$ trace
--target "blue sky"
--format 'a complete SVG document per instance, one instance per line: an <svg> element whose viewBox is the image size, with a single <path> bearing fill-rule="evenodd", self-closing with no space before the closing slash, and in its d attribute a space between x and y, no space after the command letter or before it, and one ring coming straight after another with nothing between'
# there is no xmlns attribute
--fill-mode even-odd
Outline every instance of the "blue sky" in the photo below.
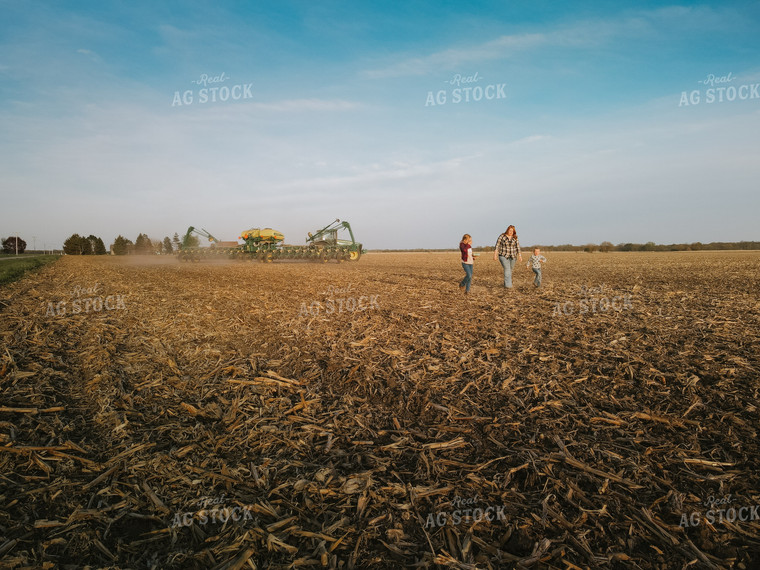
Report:
<svg viewBox="0 0 760 570"><path fill-rule="evenodd" d="M0 0L0 237L18 233L29 243L60 245L72 233L96 234L110 244L118 233L134 239L140 231L155 239L201 225L221 239L235 239L244 228L269 225L283 232L290 243L302 243L306 234L338 218L349 220L365 247L454 247L463 233L472 233L475 245L491 245L508 224L516 224L523 243L676 242L757 239L760 100L760 5L755 2L666 3L660 2L408 2L399 7L386 2L27 2ZM226 101L202 101L201 88L227 88ZM200 86L203 76L219 81Z"/></svg>

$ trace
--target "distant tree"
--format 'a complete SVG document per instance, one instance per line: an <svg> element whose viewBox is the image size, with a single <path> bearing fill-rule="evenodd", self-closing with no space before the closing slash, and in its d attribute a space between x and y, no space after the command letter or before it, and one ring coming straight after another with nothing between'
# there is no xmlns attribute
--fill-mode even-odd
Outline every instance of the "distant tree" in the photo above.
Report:
<svg viewBox="0 0 760 570"><path fill-rule="evenodd" d="M90 241L86 238L82 237L78 233L74 233L64 241L63 250L66 255L88 255L92 253Z"/></svg>
<svg viewBox="0 0 760 570"><path fill-rule="evenodd" d="M612 243L608 241L603 241L600 245L599 250L604 253L611 252L614 248L614 247Z"/></svg>
<svg viewBox="0 0 760 570"><path fill-rule="evenodd" d="M153 253L153 248L151 240L144 234L140 233L136 239L134 244L135 254L141 255L145 255Z"/></svg>
<svg viewBox="0 0 760 570"><path fill-rule="evenodd" d="M138 254L143 253L144 247L145 249L145 235L144 237L142 233L139 233L134 243L135 245L135 253Z"/></svg>
<svg viewBox="0 0 760 570"><path fill-rule="evenodd" d="M91 235L86 238L90 245L90 253L94 255L103 255L107 253L106 249L102 240L102 239L91 234Z"/></svg>
<svg viewBox="0 0 760 570"><path fill-rule="evenodd" d="M588 245L584 246L583 251L587 252L588 253L592 253L597 250L597 246L594 244L586 244Z"/></svg>
<svg viewBox="0 0 760 570"><path fill-rule="evenodd" d="M96 243L93 254L98 255L106 255L108 252L105 247L103 240L99 237L97 237L96 239Z"/></svg>
<svg viewBox="0 0 760 570"><path fill-rule="evenodd" d="M25 241L17 236L12 236L5 239L2 243L3 251L8 254L23 253L25 250L27 245Z"/></svg>
<svg viewBox="0 0 760 570"><path fill-rule="evenodd" d="M169 254L173 253L174 249L173 250L172 242L168 236L166 236L163 241L163 252L167 254Z"/></svg>
<svg viewBox="0 0 760 570"><path fill-rule="evenodd" d="M86 239L88 243L87 252L87 254L95 254L95 250L97 246L97 237L91 234Z"/></svg>
<svg viewBox="0 0 760 570"><path fill-rule="evenodd" d="M172 242L174 251L179 251L180 248L181 250L181 242L178 233L175 232L174 237L173 235Z"/></svg>
<svg viewBox="0 0 760 570"><path fill-rule="evenodd" d="M80 247L82 255L92 255L93 251L92 249L92 245L88 238L80 237Z"/></svg>
<svg viewBox="0 0 760 570"><path fill-rule="evenodd" d="M655 251L656 249L656 245L655 243L650 241L643 245L641 249L643 251Z"/></svg>
<svg viewBox="0 0 760 570"><path fill-rule="evenodd" d="M129 251L129 245L131 245L131 241L119 235L115 240L112 246L113 253L116 255L126 255Z"/></svg>

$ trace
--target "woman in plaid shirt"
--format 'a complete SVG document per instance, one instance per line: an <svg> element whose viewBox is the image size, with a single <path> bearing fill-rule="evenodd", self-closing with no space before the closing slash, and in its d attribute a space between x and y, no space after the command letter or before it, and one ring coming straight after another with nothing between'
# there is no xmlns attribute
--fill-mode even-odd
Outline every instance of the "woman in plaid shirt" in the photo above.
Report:
<svg viewBox="0 0 760 570"><path fill-rule="evenodd" d="M507 288L512 288L512 272L517 258L522 263L522 257L518 239L514 225L510 225L504 233L500 235L496 243L494 254L494 260L499 260L504 270L504 286Z"/></svg>

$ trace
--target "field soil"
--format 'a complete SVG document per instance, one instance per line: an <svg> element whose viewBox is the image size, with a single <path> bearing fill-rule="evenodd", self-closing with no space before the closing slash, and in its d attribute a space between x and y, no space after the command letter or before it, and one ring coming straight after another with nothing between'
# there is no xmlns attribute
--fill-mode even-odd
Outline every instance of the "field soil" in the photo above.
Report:
<svg viewBox="0 0 760 570"><path fill-rule="evenodd" d="M353 263L179 263L171 257L67 257L0 289L0 568L643 568L760 568L760 373L760 252L547 253L543 288L535 289L525 264L516 264L513 290L502 287L501 266L487 253L475 259L473 291L467 296L457 286L463 274L457 253L370 253Z"/></svg>

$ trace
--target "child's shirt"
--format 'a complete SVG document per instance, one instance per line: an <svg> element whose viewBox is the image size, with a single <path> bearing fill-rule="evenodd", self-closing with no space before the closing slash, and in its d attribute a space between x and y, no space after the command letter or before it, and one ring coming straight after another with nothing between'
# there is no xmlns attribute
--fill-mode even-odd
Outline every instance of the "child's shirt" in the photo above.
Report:
<svg viewBox="0 0 760 570"><path fill-rule="evenodd" d="M542 255L540 255L536 256L534 253L529 259L529 264L532 268L536 269L540 269L541 267L541 262L546 262L546 258Z"/></svg>

